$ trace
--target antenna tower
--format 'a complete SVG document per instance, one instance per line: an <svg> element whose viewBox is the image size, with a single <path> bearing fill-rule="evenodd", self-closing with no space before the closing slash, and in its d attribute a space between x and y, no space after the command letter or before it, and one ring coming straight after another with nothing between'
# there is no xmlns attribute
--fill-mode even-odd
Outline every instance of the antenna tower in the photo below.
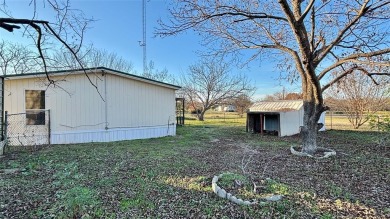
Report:
<svg viewBox="0 0 390 219"><path fill-rule="evenodd" d="M143 41L141 45L143 48L143 72L145 75L147 71L147 67L146 50L146 0L142 0L142 17L143 35Z"/></svg>

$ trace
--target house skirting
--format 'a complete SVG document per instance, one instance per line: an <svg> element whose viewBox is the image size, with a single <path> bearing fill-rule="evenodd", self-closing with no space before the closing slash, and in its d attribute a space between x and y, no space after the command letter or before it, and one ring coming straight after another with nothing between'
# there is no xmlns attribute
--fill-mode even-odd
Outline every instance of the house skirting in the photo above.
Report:
<svg viewBox="0 0 390 219"><path fill-rule="evenodd" d="M172 124L168 126L141 127L135 128L112 128L105 130L86 130L78 131L56 132L52 131L50 138L51 144L69 144L78 143L101 142L107 142L127 140L140 139L154 138L168 136L172 136L176 135L176 125Z"/></svg>

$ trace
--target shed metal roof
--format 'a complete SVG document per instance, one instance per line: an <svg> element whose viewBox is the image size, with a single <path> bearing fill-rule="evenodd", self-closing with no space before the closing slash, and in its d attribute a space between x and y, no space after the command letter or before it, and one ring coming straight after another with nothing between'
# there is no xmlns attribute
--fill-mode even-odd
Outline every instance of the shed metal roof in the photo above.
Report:
<svg viewBox="0 0 390 219"><path fill-rule="evenodd" d="M279 112L296 111L300 110L303 106L303 101L301 100L283 100L279 101L275 101L269 102L271 101L258 102L252 105L248 110L248 112Z"/></svg>

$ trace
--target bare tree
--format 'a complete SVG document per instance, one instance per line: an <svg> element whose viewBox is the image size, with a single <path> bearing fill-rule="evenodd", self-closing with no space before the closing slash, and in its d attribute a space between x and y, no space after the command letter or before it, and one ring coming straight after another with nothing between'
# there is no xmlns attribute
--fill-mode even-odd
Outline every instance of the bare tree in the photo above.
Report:
<svg viewBox="0 0 390 219"><path fill-rule="evenodd" d="M289 78L293 80L301 79L301 83L304 105L304 123L301 133L303 144L302 152L313 154L317 149L317 132L321 125L317 123L321 114L329 108L324 105L322 93L330 86L339 80L356 71L364 72L367 76L380 75L390 75L388 72L366 72L366 66L377 65L390 65L389 61L385 62L379 57L390 53L388 21L390 17L389 1L377 0L366 0L356 1L344 0L322 1L310 0L246 1L236 0L224 1L202 0L198 1L186 0L179 0L170 10L172 17L168 22L162 22L157 34L164 36L174 35L187 30L191 29L204 36L205 44L213 51L212 55L222 55L226 54L239 55L242 49L252 54L248 61L253 60L266 53L268 57L279 61L281 67L289 73ZM329 74L334 71L344 72L335 78L329 79Z"/></svg>
<svg viewBox="0 0 390 219"><path fill-rule="evenodd" d="M302 98L302 94L298 93L293 93L295 92L290 93L286 92L283 88L283 91L281 92L277 92L273 94L267 95L261 100L264 101L269 101L286 100L301 100Z"/></svg>
<svg viewBox="0 0 390 219"><path fill-rule="evenodd" d="M80 50L78 58L82 64L85 68L105 67L119 71L130 73L135 73L134 71L133 64L129 61L120 56L114 52L109 52L105 50L101 50L94 48L84 49ZM50 69L56 70L69 69L75 69L79 66L75 57L71 53L67 52L58 51L51 59L50 63L54 63L50 65Z"/></svg>
<svg viewBox="0 0 390 219"><path fill-rule="evenodd" d="M247 81L246 77L239 75L230 75L227 63L212 61L206 61L204 60L197 64L189 66L187 74L183 77L181 82L183 95L188 99L188 104L196 110L198 120L203 121L205 112L217 104L223 103L233 99L244 93L252 91L254 89Z"/></svg>
<svg viewBox="0 0 390 219"><path fill-rule="evenodd" d="M25 73L30 72L36 69L37 64L37 60L40 57L31 50L20 44L15 44L2 40L0 43L0 75L15 74L21 74Z"/></svg>
<svg viewBox="0 0 390 219"><path fill-rule="evenodd" d="M132 63L114 52L109 52L106 50L102 50L94 48L90 48L86 49L81 49L77 57L80 61L84 67L88 68L101 67L105 67L119 71L128 73L135 74L151 79L164 82L174 83L175 81L173 76L169 74L167 69L160 70L156 68L154 62L150 61L146 69L148 71L141 73L136 72ZM79 65L74 55L68 52L58 51L49 61L50 65L50 69L54 70L71 69L76 69Z"/></svg>
<svg viewBox="0 0 390 219"><path fill-rule="evenodd" d="M284 98L284 94L281 92L277 92L275 93L266 95L265 97L260 100L262 101L270 101L283 100Z"/></svg>
<svg viewBox="0 0 390 219"><path fill-rule="evenodd" d="M140 75L142 76L151 79L164 82L175 83L175 80L173 76L169 74L167 69L165 68L162 70L157 69L153 61L150 61L148 66L146 66L146 72L144 72Z"/></svg>
<svg viewBox="0 0 390 219"><path fill-rule="evenodd" d="M288 93L285 98L285 100L302 100L302 94L298 93L294 93L295 92L291 93Z"/></svg>
<svg viewBox="0 0 390 219"><path fill-rule="evenodd" d="M44 70L46 74L48 70L47 61L49 50L57 45L56 49L69 51L76 59L81 68L82 64L77 57L77 54L82 46L84 35L88 25L92 20L85 17L81 11L72 8L69 0L45 0L41 1L33 0L26 2L32 9L32 13L30 17L20 18L16 18L12 16L12 11L8 10L7 0L3 0L0 6L0 30L4 31L13 32L20 29L20 33L24 36L33 40L37 50L37 52ZM55 20L39 19L39 11L40 6L50 8L56 13ZM47 74L47 78L50 84L55 83Z"/></svg>
<svg viewBox="0 0 390 219"><path fill-rule="evenodd" d="M241 118L246 111L253 103L249 95L244 93L237 96L232 102L233 105L236 106L236 111L240 114Z"/></svg>
<svg viewBox="0 0 390 219"><path fill-rule="evenodd" d="M363 73L356 72L356 73L347 75L339 81L327 91L327 95L333 97L328 101L328 105L332 108L336 108L346 113L349 121L354 128L357 129L362 125L369 121L369 114L374 114L385 106L389 104L388 99L390 96L387 92L388 87L390 83L389 79L383 77L379 78L375 78L375 81L380 84L377 85ZM336 73L335 77L337 77Z"/></svg>

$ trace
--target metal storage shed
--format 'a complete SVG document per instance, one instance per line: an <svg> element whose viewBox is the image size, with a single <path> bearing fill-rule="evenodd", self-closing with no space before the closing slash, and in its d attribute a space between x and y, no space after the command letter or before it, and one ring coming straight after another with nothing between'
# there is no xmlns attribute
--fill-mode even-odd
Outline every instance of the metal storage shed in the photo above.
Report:
<svg viewBox="0 0 390 219"><path fill-rule="evenodd" d="M282 101L262 102L258 102L253 105L248 109L247 114L246 131L248 132L266 134L266 133L278 135L280 137L285 136L289 136L300 133L300 127L303 126L303 100L280 100ZM325 124L325 113L323 113L320 118L319 123ZM325 126L319 131L325 131Z"/></svg>
<svg viewBox="0 0 390 219"><path fill-rule="evenodd" d="M17 75L8 75L4 77L4 111L7 111L6 132L8 144L17 146L22 145L59 144L95 142L104 142L159 137L176 134L175 91L181 87L102 67L79 70L49 72L50 79L57 82L49 87L45 72Z"/></svg>

